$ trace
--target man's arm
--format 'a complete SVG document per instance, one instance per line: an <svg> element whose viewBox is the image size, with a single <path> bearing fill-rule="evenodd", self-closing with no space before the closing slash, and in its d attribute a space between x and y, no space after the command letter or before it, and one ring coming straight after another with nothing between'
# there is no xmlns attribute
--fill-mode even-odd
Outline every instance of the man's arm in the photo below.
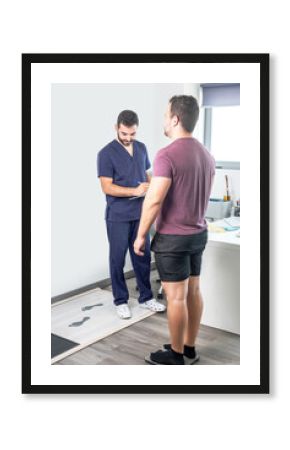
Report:
<svg viewBox="0 0 290 450"><path fill-rule="evenodd" d="M170 187L172 182L171 178L163 177L158 177L151 178L151 183L144 201L142 211L138 232L134 247L135 253L141 255L144 253L140 251L142 247L142 243L144 240L146 235L149 231L151 226L155 220Z"/></svg>
<svg viewBox="0 0 290 450"><path fill-rule="evenodd" d="M152 173L151 175L150 171L146 171L146 174L147 182L150 183L152 178Z"/></svg>
<svg viewBox="0 0 290 450"><path fill-rule="evenodd" d="M113 179L108 177L99 177L101 182L101 186L103 191L105 194L117 197L125 197L140 196L147 192L149 185L148 183L140 183L140 185L139 186L135 188L125 187L120 186L113 183Z"/></svg>

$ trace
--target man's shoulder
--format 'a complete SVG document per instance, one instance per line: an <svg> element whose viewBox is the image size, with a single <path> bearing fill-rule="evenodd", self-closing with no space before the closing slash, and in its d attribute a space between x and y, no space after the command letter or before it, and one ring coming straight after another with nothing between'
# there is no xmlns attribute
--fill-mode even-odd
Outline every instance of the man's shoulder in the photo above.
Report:
<svg viewBox="0 0 290 450"><path fill-rule="evenodd" d="M174 147L174 142L171 143L167 145L168 146L163 147L157 152L156 157L169 156L171 151Z"/></svg>
<svg viewBox="0 0 290 450"><path fill-rule="evenodd" d="M203 150L203 154L206 159L213 165L215 166L215 159L206 146L199 141L195 139L196 142L199 147L199 148Z"/></svg>
<svg viewBox="0 0 290 450"><path fill-rule="evenodd" d="M102 148L98 151L98 155L109 155L112 151L114 147L114 140L112 141L107 144Z"/></svg>
<svg viewBox="0 0 290 450"><path fill-rule="evenodd" d="M145 143L144 143L140 141L135 139L134 142L135 145L143 151L146 151L146 147Z"/></svg>

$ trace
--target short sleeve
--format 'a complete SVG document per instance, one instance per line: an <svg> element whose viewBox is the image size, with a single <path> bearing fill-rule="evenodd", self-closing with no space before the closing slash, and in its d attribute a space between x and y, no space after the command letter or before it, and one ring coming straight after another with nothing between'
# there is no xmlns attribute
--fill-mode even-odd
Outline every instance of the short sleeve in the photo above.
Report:
<svg viewBox="0 0 290 450"><path fill-rule="evenodd" d="M164 153L159 153L161 154L157 154L157 155L154 162L153 172L153 176L159 176L168 178L172 179L173 175L171 162L167 155Z"/></svg>
<svg viewBox="0 0 290 450"><path fill-rule="evenodd" d="M106 151L102 150L98 153L97 158L97 173L98 177L104 177L113 178L114 172L113 166L110 157Z"/></svg>
<svg viewBox="0 0 290 450"><path fill-rule="evenodd" d="M145 156L145 170L148 170L151 166L151 164L149 158L147 149L145 145L144 144Z"/></svg>

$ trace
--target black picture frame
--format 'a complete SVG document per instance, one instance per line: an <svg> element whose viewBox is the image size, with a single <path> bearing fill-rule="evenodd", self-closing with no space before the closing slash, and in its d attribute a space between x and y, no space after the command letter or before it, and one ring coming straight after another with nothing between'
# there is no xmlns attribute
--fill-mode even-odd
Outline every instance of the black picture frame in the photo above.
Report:
<svg viewBox="0 0 290 450"><path fill-rule="evenodd" d="M22 54L22 393L45 394L63 393L72 394L212 394L269 394L269 196L269 66L270 54L232 53L222 54L120 54L34 54ZM35 385L31 384L31 64L36 63L113 63L121 64L132 63L227 63L251 63L260 65L260 224L260 371L260 383L256 385L132 385Z"/></svg>

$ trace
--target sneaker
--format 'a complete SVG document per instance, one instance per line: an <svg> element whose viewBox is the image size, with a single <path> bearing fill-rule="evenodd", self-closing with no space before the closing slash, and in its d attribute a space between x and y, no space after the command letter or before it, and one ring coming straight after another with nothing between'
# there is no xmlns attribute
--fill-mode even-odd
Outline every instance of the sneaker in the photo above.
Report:
<svg viewBox="0 0 290 450"><path fill-rule="evenodd" d="M124 303L122 304L114 306L116 307L116 311L118 315L121 319L127 319L131 318L131 312L129 308L127 303Z"/></svg>
<svg viewBox="0 0 290 450"><path fill-rule="evenodd" d="M154 312L163 312L166 310L166 306L159 302L154 298L139 304L143 308L148 309Z"/></svg>
<svg viewBox="0 0 290 450"><path fill-rule="evenodd" d="M184 359L185 365L191 365L196 363L200 358L197 352L194 358L190 358L185 355L183 355ZM171 348L171 344L164 344L163 346L164 350L170 350Z"/></svg>
<svg viewBox="0 0 290 450"><path fill-rule="evenodd" d="M150 354L149 356L145 357L145 361L151 364L156 365L183 365L185 364L184 357L181 357L180 359L175 356L171 350L171 349L167 350L159 350L155 352Z"/></svg>

